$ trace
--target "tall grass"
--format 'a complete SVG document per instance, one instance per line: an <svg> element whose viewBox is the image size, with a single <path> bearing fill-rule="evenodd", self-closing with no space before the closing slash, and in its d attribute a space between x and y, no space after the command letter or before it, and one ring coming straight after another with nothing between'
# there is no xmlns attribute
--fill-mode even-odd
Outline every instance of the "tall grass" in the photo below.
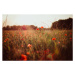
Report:
<svg viewBox="0 0 75 75"><path fill-rule="evenodd" d="M72 51L72 30L45 30L41 29L43 30L24 30L26 31L19 30L11 31L13 30L7 31L3 31L3 37L2 35L3 39L3 60L21 60L21 56L22 54L27 56L27 60L71 60L73 59L72 54L73 54Z"/></svg>

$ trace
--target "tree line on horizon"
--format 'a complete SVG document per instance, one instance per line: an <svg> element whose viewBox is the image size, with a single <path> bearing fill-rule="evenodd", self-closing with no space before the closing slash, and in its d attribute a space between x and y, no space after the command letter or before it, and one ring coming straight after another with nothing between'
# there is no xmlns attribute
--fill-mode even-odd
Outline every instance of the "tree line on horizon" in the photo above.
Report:
<svg viewBox="0 0 75 75"><path fill-rule="evenodd" d="M17 25L19 26L15 25L11 26L7 25L6 27L3 27L3 30L25 30L36 29L37 27L38 26L30 25L21 25L23 26Z"/></svg>
<svg viewBox="0 0 75 75"><path fill-rule="evenodd" d="M67 18L69 19L61 20L60 20L53 22L51 28L43 28L44 30L48 30L52 29L50 30L55 29L73 29L73 19L71 18ZM3 27L3 30L36 30L38 27L34 25L25 25L19 26L21 25L16 26L16 25L11 26L7 25L6 27ZM40 28L39 27L39 29L40 29Z"/></svg>
<svg viewBox="0 0 75 75"><path fill-rule="evenodd" d="M73 19L71 18L70 18L63 20L59 20L52 23L51 29L73 29Z"/></svg>

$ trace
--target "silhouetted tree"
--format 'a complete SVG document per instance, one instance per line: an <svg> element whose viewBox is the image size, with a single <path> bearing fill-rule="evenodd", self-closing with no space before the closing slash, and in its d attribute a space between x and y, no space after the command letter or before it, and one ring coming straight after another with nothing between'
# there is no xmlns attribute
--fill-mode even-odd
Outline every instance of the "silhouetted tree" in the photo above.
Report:
<svg viewBox="0 0 75 75"><path fill-rule="evenodd" d="M51 29L72 29L73 23L73 19L72 18L68 18L70 19L60 20L56 21L52 23L52 25Z"/></svg>

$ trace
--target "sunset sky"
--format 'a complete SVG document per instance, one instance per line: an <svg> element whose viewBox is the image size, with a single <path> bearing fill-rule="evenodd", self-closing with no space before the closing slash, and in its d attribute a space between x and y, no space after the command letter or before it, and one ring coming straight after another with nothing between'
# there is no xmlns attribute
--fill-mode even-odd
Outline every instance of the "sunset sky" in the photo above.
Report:
<svg viewBox="0 0 75 75"><path fill-rule="evenodd" d="M8 17L7 14L2 16L4 18L2 18L4 23L4 20L5 22L6 16L7 16L7 25L11 25L9 26L16 25L34 25L38 27L44 26L45 27L51 27L52 23L53 22L58 20L61 19L73 18L73 15L69 14L61 14L59 15L55 14L57 15L52 14L48 15L50 14L42 14L38 15L40 14L36 15L38 14L30 15L26 14L28 15L19 14L21 15L17 14L14 14L16 15L12 14L8 15Z"/></svg>

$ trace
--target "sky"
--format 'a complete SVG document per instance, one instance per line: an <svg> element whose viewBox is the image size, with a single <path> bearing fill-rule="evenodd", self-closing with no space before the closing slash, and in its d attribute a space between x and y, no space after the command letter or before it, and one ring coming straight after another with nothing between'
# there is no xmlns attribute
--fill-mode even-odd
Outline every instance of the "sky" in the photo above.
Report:
<svg viewBox="0 0 75 75"><path fill-rule="evenodd" d="M51 26L54 21L58 21L60 19L64 19L73 18L73 15L71 14L55 14L57 15L53 14L36 14L32 15L26 14L28 15L20 14L14 14L16 15L12 14L4 14L2 17L3 20L1 21L4 22L6 18L7 15L7 21L6 25L11 25L9 26L16 25L34 25L38 27L42 27L40 26L47 27L45 28L51 27Z"/></svg>

